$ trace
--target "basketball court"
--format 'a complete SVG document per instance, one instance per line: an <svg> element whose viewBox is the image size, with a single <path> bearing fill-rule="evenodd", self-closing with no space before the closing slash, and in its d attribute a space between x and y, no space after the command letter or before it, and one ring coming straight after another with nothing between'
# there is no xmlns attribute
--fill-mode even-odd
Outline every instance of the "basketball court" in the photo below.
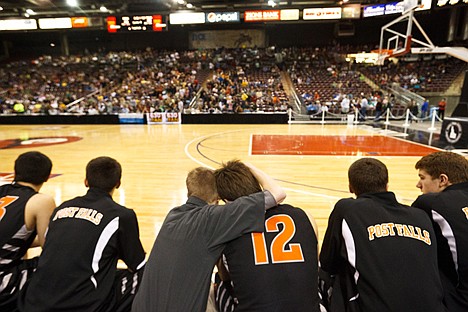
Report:
<svg viewBox="0 0 468 312"><path fill-rule="evenodd" d="M377 158L388 166L390 178L390 190L394 191L401 202L409 204L421 193L415 186L418 178L414 165L422 156L440 149L411 141L400 132L359 125L295 125L83 125L34 125L0 126L0 183L11 182L14 161L19 154L27 151L38 150L49 156L54 164L51 177L41 190L55 198L57 204L86 192L84 181L86 164L91 159L103 155L115 158L123 165L122 186L114 193L114 200L136 211L139 221L141 238L146 251L150 251L160 226L169 210L185 202L187 198L185 180L188 171L198 166L217 168L221 163L235 158L253 163L279 181L288 194L286 202L309 211L317 220L321 240L325 232L330 212L340 198L353 196L348 192L347 169L358 158L368 156Z"/></svg>
<svg viewBox="0 0 468 312"><path fill-rule="evenodd" d="M250 125L245 124L227 125L44 125L0 126L0 184L11 182L14 161L20 153L31 150L41 151L51 158L54 165L51 178L41 191L53 195L57 204L85 193L85 167L89 160L99 156L109 156L118 160L123 166L122 186L114 193L114 200L136 211L139 221L141 239L145 250L149 252L161 225L169 210L184 203L187 199L185 179L188 172L198 166L217 168L221 163L234 159L250 162L266 172L280 182L288 194L286 202L310 212L316 219L319 229L319 243L325 232L329 215L335 204L340 198L351 197L348 187L347 170L354 161L362 157L374 157L384 162L389 170L389 190L395 192L399 201L405 204L411 204L421 192L415 186L419 178L413 165L423 156L445 148L433 136L437 129L432 125L430 132L427 125L417 123L403 127L393 126L324 124ZM403 15L382 28L377 62L381 64L387 59L410 53L446 53L468 61L468 48L440 48L434 46L413 15L419 5L417 0L405 0ZM405 23L403 33L392 28L399 22ZM413 23L420 32L413 34ZM421 128L426 131L409 131Z"/></svg>

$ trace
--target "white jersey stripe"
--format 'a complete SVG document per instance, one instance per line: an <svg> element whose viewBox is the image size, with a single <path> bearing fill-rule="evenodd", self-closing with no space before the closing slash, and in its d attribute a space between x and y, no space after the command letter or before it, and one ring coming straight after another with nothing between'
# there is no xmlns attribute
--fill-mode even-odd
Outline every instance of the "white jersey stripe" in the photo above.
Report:
<svg viewBox="0 0 468 312"><path fill-rule="evenodd" d="M126 290L127 278L128 277L124 277L121 282L122 282L121 285L121 294L124 294Z"/></svg>
<svg viewBox="0 0 468 312"><path fill-rule="evenodd" d="M29 231L27 230L26 225L23 225L20 230L16 233L15 234L12 238L15 239L19 239L26 240L30 236L33 231L34 230Z"/></svg>
<svg viewBox="0 0 468 312"><path fill-rule="evenodd" d="M2 281L0 285L0 293L7 287L11 278L13 274L11 273L8 274L4 276L3 277Z"/></svg>
<svg viewBox="0 0 468 312"><path fill-rule="evenodd" d="M446 219L444 217L434 210L432 210L432 215L433 219L439 226L442 232L442 234L447 240L451 253L454 264L457 271L458 273L458 261L457 246L453 231L450 225Z"/></svg>
<svg viewBox="0 0 468 312"><path fill-rule="evenodd" d="M356 284L357 284L359 277L359 273L356 268L356 251L354 239L351 231L348 224L347 224L346 220L343 219L342 228L342 233L346 247L347 252L348 260L351 265L355 270L354 279Z"/></svg>
<svg viewBox="0 0 468 312"><path fill-rule="evenodd" d="M135 294L137 289L138 283L138 272L137 272L133 274L133 280L131 294Z"/></svg>
<svg viewBox="0 0 468 312"><path fill-rule="evenodd" d="M140 270L146 263L146 259L145 259L137 266L136 270Z"/></svg>
<svg viewBox="0 0 468 312"><path fill-rule="evenodd" d="M12 262L14 260L8 259L0 259L0 264L8 264Z"/></svg>
<svg viewBox="0 0 468 312"><path fill-rule="evenodd" d="M98 240L94 253L92 263L92 269L95 274L99 269L99 263L101 259L103 251L107 245L110 239L113 235L119 228L119 217L117 217L112 220L109 223L104 229L101 234ZM97 282L94 276L91 276L91 280L97 289Z"/></svg>
<svg viewBox="0 0 468 312"><path fill-rule="evenodd" d="M7 264L11 263L11 262L16 259L10 259L16 257L16 253L20 250L20 246L18 246L12 245L12 240L14 240L18 239L24 241L20 243L19 242L17 243L23 245L32 234L35 231L28 231L26 227L26 225L23 225L13 236L9 241L2 246L1 247L2 252L0 254L1 255L0 260L0 264L4 265Z"/></svg>
<svg viewBox="0 0 468 312"><path fill-rule="evenodd" d="M13 246L9 244L5 244L2 248L2 249L10 251L18 251L20 248L16 246Z"/></svg>
<svg viewBox="0 0 468 312"><path fill-rule="evenodd" d="M22 289L28 278L28 271L26 270L22 270L21 275L21 279L19 287L20 291Z"/></svg>

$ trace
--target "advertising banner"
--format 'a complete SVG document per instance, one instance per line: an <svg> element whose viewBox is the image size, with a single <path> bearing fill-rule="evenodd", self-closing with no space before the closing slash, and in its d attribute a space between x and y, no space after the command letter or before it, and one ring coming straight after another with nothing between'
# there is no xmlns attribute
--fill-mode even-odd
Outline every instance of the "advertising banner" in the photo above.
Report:
<svg viewBox="0 0 468 312"><path fill-rule="evenodd" d="M120 113L119 116L119 122L122 124L144 124L144 114L142 113Z"/></svg>
<svg viewBox="0 0 468 312"><path fill-rule="evenodd" d="M280 10L257 10L253 11L245 11L244 14L244 21L247 22L258 22L275 21L279 21L280 19Z"/></svg>
<svg viewBox="0 0 468 312"><path fill-rule="evenodd" d="M179 113L147 113L147 123L148 125L159 124L181 124L181 114Z"/></svg>
<svg viewBox="0 0 468 312"><path fill-rule="evenodd" d="M299 9L282 9L280 12L280 18L282 21L286 21L299 20Z"/></svg>
<svg viewBox="0 0 468 312"><path fill-rule="evenodd" d="M206 13L206 23L210 24L211 23L233 23L240 22L240 13L238 12L209 12L211 13Z"/></svg>
<svg viewBox="0 0 468 312"><path fill-rule="evenodd" d="M342 10L341 7L334 7L330 8L307 8L303 10L303 19L306 20L314 20L335 19L341 19Z"/></svg>
<svg viewBox="0 0 468 312"><path fill-rule="evenodd" d="M169 20L170 24L184 24L188 25L193 24L204 24L205 22L205 13L201 12L183 12L179 13L171 13L169 16Z"/></svg>

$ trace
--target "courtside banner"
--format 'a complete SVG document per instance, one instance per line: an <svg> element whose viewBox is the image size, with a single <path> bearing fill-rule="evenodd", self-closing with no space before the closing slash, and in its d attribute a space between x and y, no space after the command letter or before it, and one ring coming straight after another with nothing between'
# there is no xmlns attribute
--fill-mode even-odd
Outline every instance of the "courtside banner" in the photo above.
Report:
<svg viewBox="0 0 468 312"><path fill-rule="evenodd" d="M144 114L142 113L120 113L119 116L119 122L122 124L144 124Z"/></svg>
<svg viewBox="0 0 468 312"><path fill-rule="evenodd" d="M164 123L167 124L180 124L181 122L181 114L179 113L175 113L171 112L173 113L165 113L165 118Z"/></svg>
<svg viewBox="0 0 468 312"><path fill-rule="evenodd" d="M151 125L154 124L181 124L181 114L179 113L147 113L147 124Z"/></svg>

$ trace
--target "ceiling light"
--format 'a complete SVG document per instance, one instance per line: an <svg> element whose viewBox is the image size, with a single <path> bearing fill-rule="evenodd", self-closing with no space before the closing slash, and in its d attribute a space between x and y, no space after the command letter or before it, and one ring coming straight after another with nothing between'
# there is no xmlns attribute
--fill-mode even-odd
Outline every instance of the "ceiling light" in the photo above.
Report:
<svg viewBox="0 0 468 312"><path fill-rule="evenodd" d="M3 11L3 7L0 6L0 11Z"/></svg>
<svg viewBox="0 0 468 312"><path fill-rule="evenodd" d="M28 15L34 15L37 13L31 9L27 9L26 12Z"/></svg>
<svg viewBox="0 0 468 312"><path fill-rule="evenodd" d="M276 5L275 1L271 0L268 0L268 5L272 6L270 7L275 7Z"/></svg>
<svg viewBox="0 0 468 312"><path fill-rule="evenodd" d="M67 4L70 6L78 6L78 4L77 0L67 0Z"/></svg>
<svg viewBox="0 0 468 312"><path fill-rule="evenodd" d="M182 5L186 3L185 2L184 0L177 0L178 4Z"/></svg>
<svg viewBox="0 0 468 312"><path fill-rule="evenodd" d="M107 12L108 10L105 6L101 6L99 10L102 12Z"/></svg>
<svg viewBox="0 0 468 312"><path fill-rule="evenodd" d="M190 9L193 8L193 4L189 3L188 2L186 6L188 6L186 7Z"/></svg>

